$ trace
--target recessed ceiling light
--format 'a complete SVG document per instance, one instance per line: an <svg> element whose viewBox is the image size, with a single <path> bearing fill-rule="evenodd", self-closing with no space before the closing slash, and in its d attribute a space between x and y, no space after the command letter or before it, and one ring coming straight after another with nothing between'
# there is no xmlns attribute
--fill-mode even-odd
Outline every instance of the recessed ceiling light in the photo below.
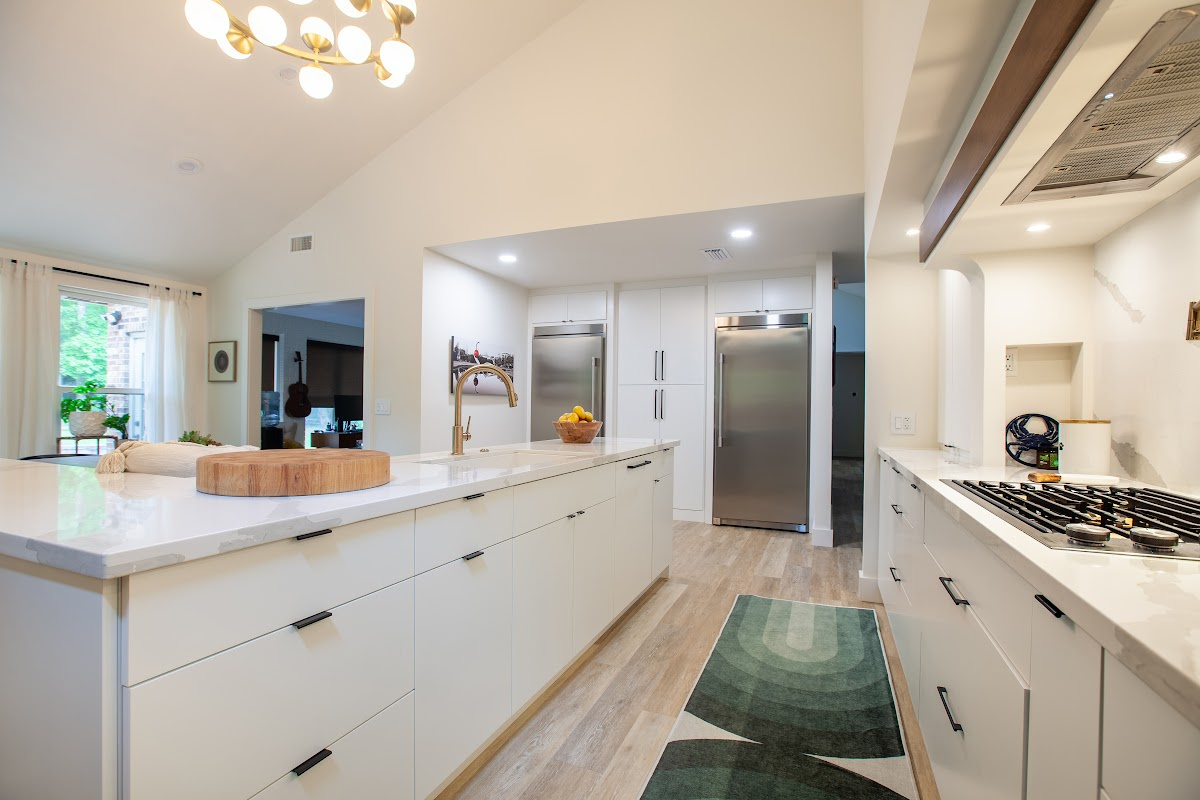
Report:
<svg viewBox="0 0 1200 800"><path fill-rule="evenodd" d="M1156 163L1165 165L1176 164L1186 160L1188 156L1183 152L1176 150L1172 150L1161 154L1155 159Z"/></svg>
<svg viewBox="0 0 1200 800"><path fill-rule="evenodd" d="M517 263L518 259L516 255L507 253L499 256L499 262L506 264L512 264Z"/></svg>
<svg viewBox="0 0 1200 800"><path fill-rule="evenodd" d="M297 69L290 65L285 65L278 70L278 75L280 79L286 82L295 82L298 78L299 73Z"/></svg>
<svg viewBox="0 0 1200 800"><path fill-rule="evenodd" d="M1026 229L1027 232L1034 233L1040 233L1048 230L1052 227L1047 223L1040 222L1029 225Z"/></svg>
<svg viewBox="0 0 1200 800"><path fill-rule="evenodd" d="M913 237L918 236L920 232L920 228L910 228L905 231L905 235L909 237Z"/></svg>
<svg viewBox="0 0 1200 800"><path fill-rule="evenodd" d="M181 158L174 162L175 169L181 174L188 175L195 175L202 171L204 165L198 159L190 158Z"/></svg>
<svg viewBox="0 0 1200 800"><path fill-rule="evenodd" d="M746 228L738 228L730 232L731 237L735 239L746 239L753 236L753 230Z"/></svg>

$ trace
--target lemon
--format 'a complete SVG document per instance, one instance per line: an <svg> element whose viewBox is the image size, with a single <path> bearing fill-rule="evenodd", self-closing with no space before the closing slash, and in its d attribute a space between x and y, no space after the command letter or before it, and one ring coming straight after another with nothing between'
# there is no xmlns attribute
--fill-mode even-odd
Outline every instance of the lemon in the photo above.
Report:
<svg viewBox="0 0 1200 800"><path fill-rule="evenodd" d="M580 420L579 414L573 412L567 415L567 419L565 421L573 423L578 423Z"/></svg>
<svg viewBox="0 0 1200 800"><path fill-rule="evenodd" d="M566 414L562 414L558 419L559 422L564 422L568 421L568 415Z"/></svg>
<svg viewBox="0 0 1200 800"><path fill-rule="evenodd" d="M587 422L591 422L595 420L592 412L585 411L582 416L583 420Z"/></svg>
<svg viewBox="0 0 1200 800"><path fill-rule="evenodd" d="M585 416L585 411L582 406L577 405L572 409L572 413L581 418Z"/></svg>

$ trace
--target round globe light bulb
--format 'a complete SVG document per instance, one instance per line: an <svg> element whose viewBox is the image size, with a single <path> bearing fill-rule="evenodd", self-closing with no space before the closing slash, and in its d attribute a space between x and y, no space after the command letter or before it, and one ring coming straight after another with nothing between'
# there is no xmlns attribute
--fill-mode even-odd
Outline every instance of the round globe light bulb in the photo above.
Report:
<svg viewBox="0 0 1200 800"><path fill-rule="evenodd" d="M366 16L370 9L371 5L371 0L335 0L335 4L340 11L349 17L358 19Z"/></svg>
<svg viewBox="0 0 1200 800"><path fill-rule="evenodd" d="M331 75L318 64L310 64L303 67L299 72L299 82L303 91L313 99L325 99L331 94L333 87L333 80Z"/></svg>
<svg viewBox="0 0 1200 800"><path fill-rule="evenodd" d="M372 49L371 39L365 31L355 26L348 26L341 29L338 34L338 46L342 55L355 64L362 64L370 57Z"/></svg>
<svg viewBox="0 0 1200 800"><path fill-rule="evenodd" d="M306 5L310 4L313 0L291 0L292 3L298 5Z"/></svg>
<svg viewBox="0 0 1200 800"><path fill-rule="evenodd" d="M379 75L379 80L382 85L390 89L399 87L404 84L407 76L403 75L390 75L385 72L386 78Z"/></svg>
<svg viewBox="0 0 1200 800"><path fill-rule="evenodd" d="M247 19L251 31L256 38L265 45L273 47L280 45L287 39L287 24L280 13L269 6L259 5L250 10Z"/></svg>
<svg viewBox="0 0 1200 800"><path fill-rule="evenodd" d="M301 24L300 31L302 37L306 35L313 35L321 37L330 42L334 42L334 33L332 28L329 23L318 17L312 16L304 19Z"/></svg>
<svg viewBox="0 0 1200 800"><path fill-rule="evenodd" d="M206 38L217 40L223 37L228 32L230 23L228 13L216 0L185 0L185 16L188 22L197 33Z"/></svg>
<svg viewBox="0 0 1200 800"><path fill-rule="evenodd" d="M242 52L234 47L228 35L219 37L217 43L220 50L228 56L236 60L244 60L249 58L252 53L253 42L240 34L239 33L234 34L242 44L250 46L247 52Z"/></svg>
<svg viewBox="0 0 1200 800"><path fill-rule="evenodd" d="M398 38L393 38L386 41L381 45L379 53L380 60L384 68L393 75L409 75L415 67L415 53L409 44Z"/></svg>

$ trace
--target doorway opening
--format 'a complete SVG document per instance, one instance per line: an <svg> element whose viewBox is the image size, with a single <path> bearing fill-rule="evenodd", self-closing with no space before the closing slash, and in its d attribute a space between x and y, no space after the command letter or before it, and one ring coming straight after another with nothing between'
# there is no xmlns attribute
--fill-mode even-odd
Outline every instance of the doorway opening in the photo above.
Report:
<svg viewBox="0 0 1200 800"><path fill-rule="evenodd" d="M865 394L865 283L840 284L834 292L834 312L835 334L832 447L832 523L835 545L863 539L863 517Z"/></svg>

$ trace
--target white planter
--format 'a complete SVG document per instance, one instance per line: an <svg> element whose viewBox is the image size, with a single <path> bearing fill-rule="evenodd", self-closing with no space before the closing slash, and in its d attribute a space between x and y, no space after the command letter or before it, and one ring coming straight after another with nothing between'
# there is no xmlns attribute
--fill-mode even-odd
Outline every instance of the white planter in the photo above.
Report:
<svg viewBox="0 0 1200 800"><path fill-rule="evenodd" d="M76 411L69 414L68 422L69 430L73 436L101 436L106 434L108 429L104 423L108 415L104 412L91 411L87 412Z"/></svg>

